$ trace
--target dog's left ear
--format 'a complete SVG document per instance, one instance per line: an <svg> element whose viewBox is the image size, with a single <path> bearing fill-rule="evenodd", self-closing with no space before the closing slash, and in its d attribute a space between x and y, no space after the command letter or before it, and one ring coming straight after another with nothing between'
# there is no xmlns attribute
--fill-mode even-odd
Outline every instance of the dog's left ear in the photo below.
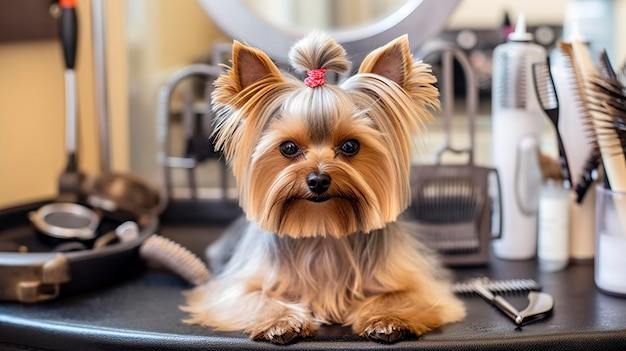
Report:
<svg viewBox="0 0 626 351"><path fill-rule="evenodd" d="M406 83L407 76L411 69L413 62L409 46L408 36L404 35L377 49L368 54L360 66L358 73L371 73L380 75L392 80L402 86Z"/></svg>
<svg viewBox="0 0 626 351"><path fill-rule="evenodd" d="M414 61L410 51L408 35L404 35L373 51L367 55L359 69L359 74L374 74L385 77L393 81L399 85L419 108L416 111L421 120L431 120L432 117L430 112L440 110L439 91L434 84L438 81L432 73L431 66L421 61ZM390 98L393 100L398 96L394 96ZM380 89L376 91L380 94Z"/></svg>

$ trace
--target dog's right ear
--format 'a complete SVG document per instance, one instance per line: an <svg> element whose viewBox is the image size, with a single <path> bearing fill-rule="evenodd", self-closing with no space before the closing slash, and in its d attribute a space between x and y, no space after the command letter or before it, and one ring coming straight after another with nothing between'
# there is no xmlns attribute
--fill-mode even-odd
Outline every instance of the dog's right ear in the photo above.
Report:
<svg viewBox="0 0 626 351"><path fill-rule="evenodd" d="M232 58L232 66L228 73L220 77L215 83L216 87L214 98L215 102L235 105L239 105L242 103L241 99L232 100L241 92L252 86L256 83L266 79L270 79L272 83L283 79L281 74L278 68L266 54L260 50L247 46L235 40L233 45Z"/></svg>
<svg viewBox="0 0 626 351"><path fill-rule="evenodd" d="M267 77L271 77L280 76L280 72L276 66L266 54L257 49L246 46L237 41L234 41L233 50L233 70L237 75L241 91L260 80Z"/></svg>

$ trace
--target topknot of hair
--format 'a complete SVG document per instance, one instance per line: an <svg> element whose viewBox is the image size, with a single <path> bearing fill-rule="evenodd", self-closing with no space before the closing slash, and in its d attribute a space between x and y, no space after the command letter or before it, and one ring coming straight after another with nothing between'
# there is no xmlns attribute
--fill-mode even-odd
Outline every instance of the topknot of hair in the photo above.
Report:
<svg viewBox="0 0 626 351"><path fill-rule="evenodd" d="M292 67L297 71L305 72L310 70L323 69L340 73L346 73L350 67L350 63L347 59L345 49L326 34L320 31L314 31L309 34L294 44L289 53L289 60Z"/></svg>

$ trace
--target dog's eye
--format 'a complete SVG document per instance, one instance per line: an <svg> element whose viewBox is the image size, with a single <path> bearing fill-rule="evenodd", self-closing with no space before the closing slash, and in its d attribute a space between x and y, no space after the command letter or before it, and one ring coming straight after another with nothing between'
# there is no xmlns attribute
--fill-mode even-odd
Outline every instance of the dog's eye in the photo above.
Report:
<svg viewBox="0 0 626 351"><path fill-rule="evenodd" d="M359 141L352 139L343 142L339 149L340 149L340 151L346 155L350 156L354 155L359 152L360 146Z"/></svg>
<svg viewBox="0 0 626 351"><path fill-rule="evenodd" d="M287 157L291 157L295 156L299 153L300 149L294 142L290 141L284 141L280 146L280 151L283 155Z"/></svg>

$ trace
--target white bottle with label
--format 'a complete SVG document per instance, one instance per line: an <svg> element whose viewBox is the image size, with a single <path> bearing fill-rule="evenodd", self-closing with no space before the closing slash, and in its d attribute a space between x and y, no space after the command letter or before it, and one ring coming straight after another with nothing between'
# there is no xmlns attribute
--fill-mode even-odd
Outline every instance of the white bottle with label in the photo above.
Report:
<svg viewBox="0 0 626 351"><path fill-rule="evenodd" d="M532 63L546 61L546 52L543 47L533 42L533 34L526 32L525 16L521 14L518 18L515 31L509 35L507 42L496 47L493 54L492 113L492 163L498 171L501 180L502 222L502 237L493 241L494 254L499 258L515 260L531 259L535 257L537 245L537 213L542 177L538 156L540 136L544 117L533 87Z"/></svg>
<svg viewBox="0 0 626 351"><path fill-rule="evenodd" d="M539 203L538 226L538 241L537 254L541 270L548 271L555 271L560 270L566 267L570 259L569 250L570 245L569 230L570 196L572 193L568 187L564 187L562 182L549 179L542 187Z"/></svg>

